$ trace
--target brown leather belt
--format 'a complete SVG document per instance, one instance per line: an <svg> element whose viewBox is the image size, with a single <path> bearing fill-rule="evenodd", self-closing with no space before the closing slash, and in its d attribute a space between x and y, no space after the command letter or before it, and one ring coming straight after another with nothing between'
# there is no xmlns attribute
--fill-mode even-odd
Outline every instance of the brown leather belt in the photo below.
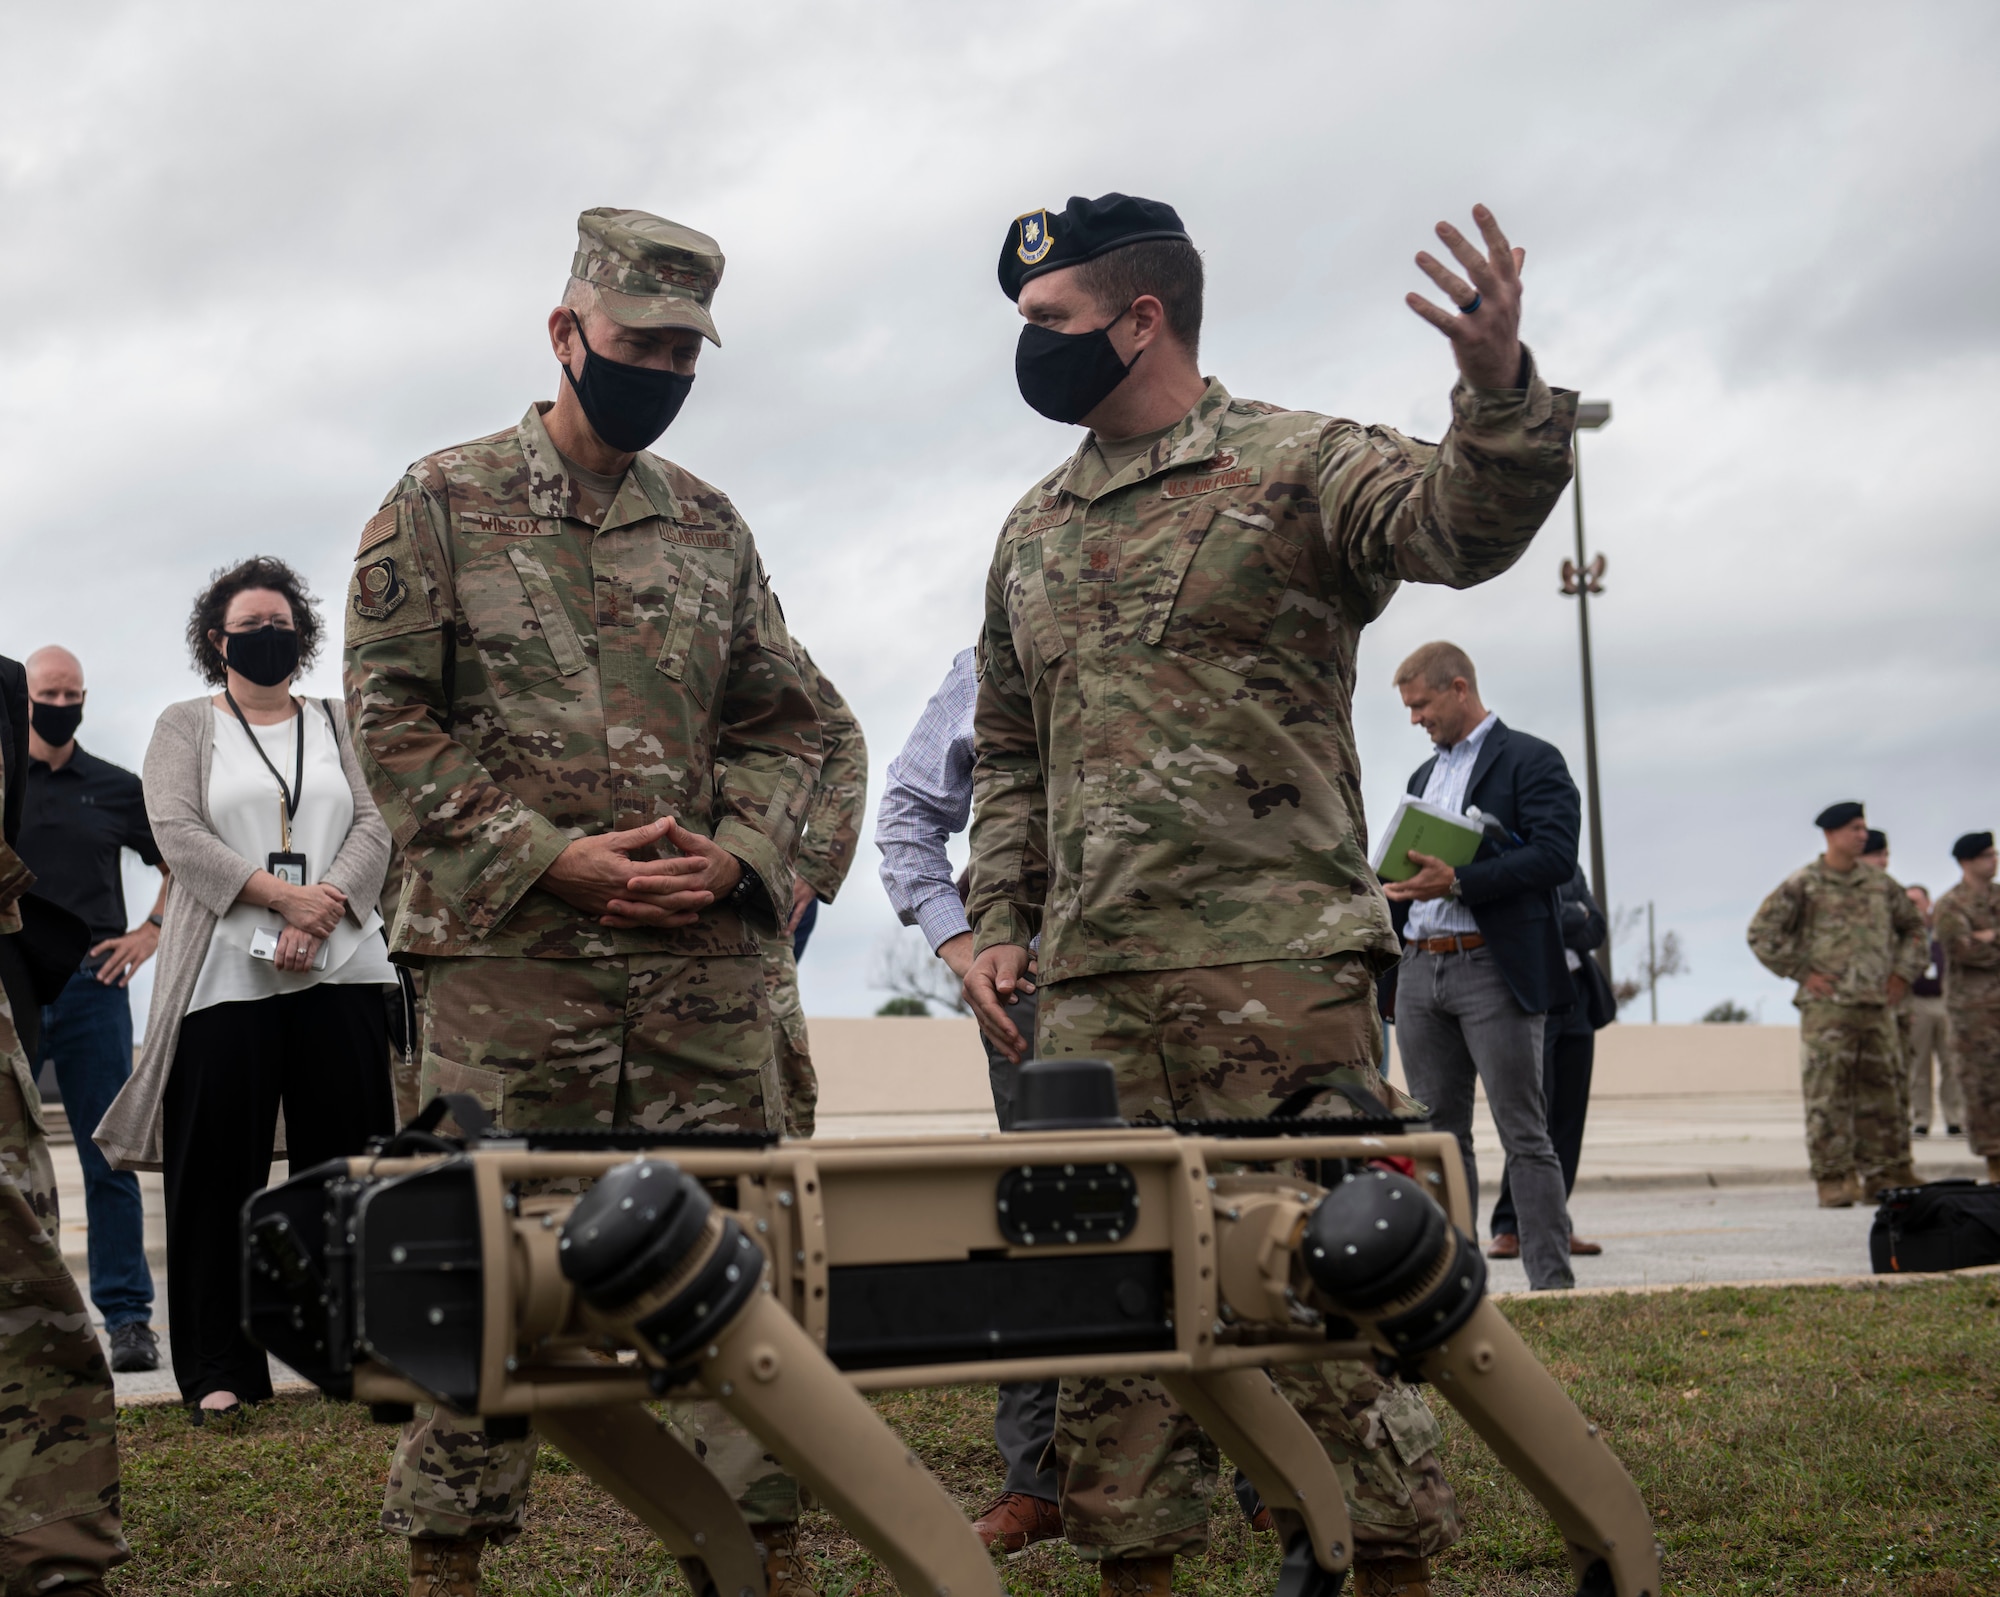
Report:
<svg viewBox="0 0 2000 1597"><path fill-rule="evenodd" d="M1450 936L1420 940L1415 945L1420 951L1435 954L1445 954L1470 951L1485 946L1485 937L1477 933L1458 936Z"/></svg>

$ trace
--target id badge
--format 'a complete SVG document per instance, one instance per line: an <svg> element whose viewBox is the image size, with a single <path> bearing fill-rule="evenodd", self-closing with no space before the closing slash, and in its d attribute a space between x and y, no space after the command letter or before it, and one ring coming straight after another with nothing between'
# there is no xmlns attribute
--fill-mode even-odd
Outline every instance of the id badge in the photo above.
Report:
<svg viewBox="0 0 2000 1597"><path fill-rule="evenodd" d="M307 886L307 857L297 852L274 851L267 856L267 870L279 880L298 887Z"/></svg>

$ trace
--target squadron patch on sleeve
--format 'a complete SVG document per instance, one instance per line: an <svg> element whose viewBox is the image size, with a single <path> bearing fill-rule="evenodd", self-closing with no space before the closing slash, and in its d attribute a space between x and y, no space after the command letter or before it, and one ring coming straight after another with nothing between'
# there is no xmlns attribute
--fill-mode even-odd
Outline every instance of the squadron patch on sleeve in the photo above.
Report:
<svg viewBox="0 0 2000 1597"><path fill-rule="evenodd" d="M357 615L373 620L384 620L406 601L409 595L407 586L398 573L396 560L392 557L385 557L360 568L355 574L356 589L352 601L353 608Z"/></svg>

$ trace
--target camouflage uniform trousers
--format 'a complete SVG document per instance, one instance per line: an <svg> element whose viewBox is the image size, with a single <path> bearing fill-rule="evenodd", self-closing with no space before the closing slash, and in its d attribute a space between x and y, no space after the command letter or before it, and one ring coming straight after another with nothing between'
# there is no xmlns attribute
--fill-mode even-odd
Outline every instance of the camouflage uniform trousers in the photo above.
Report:
<svg viewBox="0 0 2000 1597"><path fill-rule="evenodd" d="M1963 1125L1964 1106L1955 1065L1947 1041L1947 1010L1943 997L1912 995L1898 1007L1899 1042L1906 1073L1912 1125L1932 1126L1934 1106L1942 1114L1942 1124ZM1935 1099L1933 1089L1933 1058L1936 1066Z"/></svg>
<svg viewBox="0 0 2000 1597"><path fill-rule="evenodd" d="M1264 1116L1305 1088L1347 1085L1406 1104L1376 1073L1382 1035L1369 971L1359 955L1175 971L1101 974L1054 982L1041 989L1037 1055L1103 1057L1115 1065L1122 1114L1133 1123ZM1065 1535L1086 1557L1192 1555L1206 1549L1209 1508L1218 1480L1217 1449L1157 1383L1137 1376L1063 1381L1054 1441ZM1361 1558L1429 1555L1450 1546L1461 1535L1457 1504L1435 1453L1442 1439L1435 1419L1417 1389L1380 1377L1368 1363L1334 1362L1271 1371L1276 1383L1316 1433L1342 1480ZM1331 1092L1312 1112L1345 1112L1349 1101Z"/></svg>
<svg viewBox="0 0 2000 1597"><path fill-rule="evenodd" d="M1953 1005L1948 1009L1947 1052L1961 1088L1965 1118L1963 1122L1971 1152L1984 1158L2000 1157L2000 1005Z"/></svg>
<svg viewBox="0 0 2000 1597"><path fill-rule="evenodd" d="M40 1105L6 999L0 994L0 1592L9 1597L58 1593L68 1587L88 1586L131 1555L121 1533L114 1393L110 1373L76 1284L59 1252L55 1176L41 1126Z"/></svg>
<svg viewBox="0 0 2000 1597"><path fill-rule="evenodd" d="M588 960L545 960L505 957L430 960L426 971L422 1089L425 1100L439 1092L469 1092L511 1129L611 1126L669 1130L698 1126L760 1130L777 1127L783 1108L769 1098L772 1046L764 964L757 956L707 957L647 954ZM437 1409L406 1425L394 1456L382 1516L383 1528L406 1535L460 1537L477 1533L501 1545L520 1533L538 1441L491 1441L472 1419ZM756 1440L712 1402L686 1401L663 1405L668 1423L730 1490L751 1523L789 1523L799 1517L797 1486Z"/></svg>
<svg viewBox="0 0 2000 1597"><path fill-rule="evenodd" d="M1802 1079L1810 1169L1815 1181L1831 1181L1858 1174L1865 1190L1870 1179L1907 1165L1911 1156L1904 1069L1893 1012L1888 1006L1808 1000L1800 1006Z"/></svg>
<svg viewBox="0 0 2000 1597"><path fill-rule="evenodd" d="M777 1086L775 1090L783 1105L783 1130L788 1137L810 1138L815 1130L818 1087L798 983L798 974L790 937L761 939L771 1023Z"/></svg>

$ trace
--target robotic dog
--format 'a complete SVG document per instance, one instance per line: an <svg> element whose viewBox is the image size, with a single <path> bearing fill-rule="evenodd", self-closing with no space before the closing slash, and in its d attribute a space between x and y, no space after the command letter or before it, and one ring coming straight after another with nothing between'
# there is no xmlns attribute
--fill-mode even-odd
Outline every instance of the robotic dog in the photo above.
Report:
<svg viewBox="0 0 2000 1597"><path fill-rule="evenodd" d="M395 1422L427 1400L519 1436L532 1423L653 1531L711 1597L761 1597L763 1574L750 1531L723 1488L644 1406L661 1395L710 1396L734 1413L883 1564L908 1597L1002 1597L994 1565L954 1502L861 1395L887 1388L1135 1372L1158 1379L1246 1474L1273 1512L1286 1547L1277 1597L1337 1597L1352 1555L1340 1480L1316 1439L1264 1374L1267 1365L1372 1358L1435 1386L1548 1510L1565 1538L1582 1597L1659 1597L1658 1550L1639 1492L1614 1455L1490 1302L1456 1141L1379 1114L1125 1128L1101 1062L1043 1061L1022 1072L1023 1129L1009 1134L800 1142L751 1133L495 1132L470 1098L451 1101L464 1141L436 1137L445 1099L372 1156L322 1164L254 1197L245 1208L245 1328L323 1391Z"/></svg>

